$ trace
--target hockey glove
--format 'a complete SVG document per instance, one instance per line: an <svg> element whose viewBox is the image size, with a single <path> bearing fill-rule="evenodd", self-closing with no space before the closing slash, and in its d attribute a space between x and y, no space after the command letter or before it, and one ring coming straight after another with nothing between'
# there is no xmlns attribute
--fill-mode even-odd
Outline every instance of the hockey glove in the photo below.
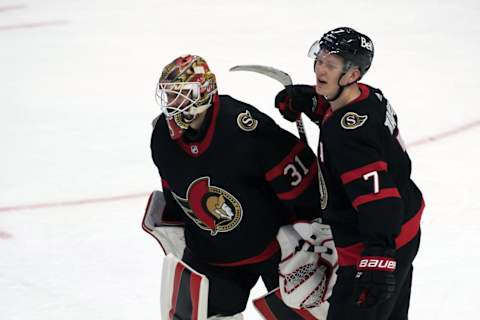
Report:
<svg viewBox="0 0 480 320"><path fill-rule="evenodd" d="M370 308L386 301L394 294L396 287L395 271L396 269L396 261L394 257L395 250L381 247L367 247L364 251L357 265L357 272L354 281L354 302L360 307Z"/></svg>
<svg viewBox="0 0 480 320"><path fill-rule="evenodd" d="M285 119L292 122L299 118L302 112L308 112L313 113L317 107L317 97L314 86L304 85L291 85L282 90L276 95L275 100L275 106L280 112Z"/></svg>
<svg viewBox="0 0 480 320"><path fill-rule="evenodd" d="M330 226L322 224L317 219L310 222L298 222L292 225L282 226L276 236L281 248L282 260L279 265L280 285L280 294L285 304L293 308L317 308L329 298L336 280L336 270L338 269L336 249L333 240Z"/></svg>

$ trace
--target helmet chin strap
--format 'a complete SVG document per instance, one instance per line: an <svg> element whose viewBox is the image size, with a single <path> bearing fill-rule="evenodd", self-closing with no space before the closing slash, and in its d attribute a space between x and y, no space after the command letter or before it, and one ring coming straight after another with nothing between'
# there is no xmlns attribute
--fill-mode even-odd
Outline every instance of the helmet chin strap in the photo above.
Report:
<svg viewBox="0 0 480 320"><path fill-rule="evenodd" d="M341 85L340 82L340 81L342 78L346 73L347 72L343 72L338 79L337 84L339 88L336 94L331 98L325 97L327 101L332 102L333 102L339 98L343 92L345 88L357 82L359 79L345 85Z"/></svg>
<svg viewBox="0 0 480 320"><path fill-rule="evenodd" d="M338 88L337 93L333 96L335 97L329 98L325 96L326 100L330 102L333 102L338 99L343 92L343 91L345 87L345 86L340 85L340 83L338 83L339 89Z"/></svg>

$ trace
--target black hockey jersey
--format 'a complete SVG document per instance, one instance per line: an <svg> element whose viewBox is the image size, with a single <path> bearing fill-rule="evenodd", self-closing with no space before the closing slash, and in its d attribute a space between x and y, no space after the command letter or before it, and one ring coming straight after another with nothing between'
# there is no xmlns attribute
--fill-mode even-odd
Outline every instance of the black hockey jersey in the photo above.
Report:
<svg viewBox="0 0 480 320"><path fill-rule="evenodd" d="M325 210L324 216L326 223L331 225L339 256L339 265L354 265L366 245L379 245L400 248L414 238L418 232L423 205L422 194L411 179L411 162L399 133L396 114L388 101L379 90L359 83L361 94L356 100L334 112L330 109L318 119L312 119L320 122L320 137L318 156L326 187L323 191L322 204Z"/></svg>
<svg viewBox="0 0 480 320"><path fill-rule="evenodd" d="M185 226L186 243L191 252L200 259L212 264L233 266L258 262L271 257L279 248L275 238L280 226L298 219L312 219L320 216L320 206L318 192L318 165L314 154L310 148L293 135L277 126L273 120L253 107L228 96L215 96L213 105L209 110L202 138L189 141L186 136L174 141L170 138L167 125L163 115L157 120L151 139L152 158L159 171L167 204L164 217L168 221L182 220Z"/></svg>

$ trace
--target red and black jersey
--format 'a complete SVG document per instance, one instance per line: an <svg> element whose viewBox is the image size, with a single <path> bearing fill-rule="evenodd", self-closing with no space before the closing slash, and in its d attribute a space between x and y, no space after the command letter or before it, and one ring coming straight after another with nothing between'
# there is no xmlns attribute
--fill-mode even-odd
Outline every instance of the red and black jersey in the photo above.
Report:
<svg viewBox="0 0 480 320"><path fill-rule="evenodd" d="M334 112L328 110L321 120L321 129L318 155L327 191L322 199L322 204L326 209L324 215L326 222L331 225L339 256L339 265L353 265L366 245L377 245L398 248L410 241L417 234L423 205L422 194L410 177L411 173L411 162L399 133L397 116L390 104L381 91L360 83L361 94L356 100Z"/></svg>
<svg viewBox="0 0 480 320"><path fill-rule="evenodd" d="M175 141L170 138L167 125L163 115L157 120L151 139L152 158L161 176L166 202L165 219L172 221L179 220L184 222L187 247L199 258L209 263L221 265L239 265L257 262L270 257L279 249L275 240L279 227L298 219L313 219L320 215L318 179L318 166L315 155L310 148L290 133L277 126L273 120L253 107L228 96L221 95L215 97L213 106L209 110L204 126L197 137L186 132L183 137Z"/></svg>

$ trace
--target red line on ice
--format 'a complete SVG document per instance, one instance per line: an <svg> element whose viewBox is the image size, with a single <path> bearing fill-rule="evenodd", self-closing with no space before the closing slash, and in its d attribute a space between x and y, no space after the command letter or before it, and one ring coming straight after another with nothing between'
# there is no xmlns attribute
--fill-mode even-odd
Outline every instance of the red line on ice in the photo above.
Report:
<svg viewBox="0 0 480 320"><path fill-rule="evenodd" d="M134 194L130 194L109 197L97 198L84 199L67 201L44 203L30 204L9 206L7 207L0 207L0 212L17 211L22 210L37 209L58 207L69 206L73 206L86 205L94 203L110 202L119 201L136 198L147 197L149 193L138 193Z"/></svg>
<svg viewBox="0 0 480 320"><path fill-rule="evenodd" d="M8 239L12 238L12 235L4 231L1 231L0 229L0 239Z"/></svg>
<svg viewBox="0 0 480 320"><path fill-rule="evenodd" d="M409 147L413 147L437 141L451 136L467 130L471 129L480 125L480 120L475 120L475 121L447 131L428 137L420 139L408 144Z"/></svg>
<svg viewBox="0 0 480 320"><path fill-rule="evenodd" d="M45 203L19 205L15 205L6 207L0 207L0 212L27 210L58 207L69 206L75 206L107 202L121 201L136 198L147 197L149 193L145 192L144 193L130 194L109 197L97 198L84 199L68 201ZM480 125L480 120L475 120L475 121L447 131L428 137L414 141L407 146L414 147L438 141L451 136L476 127Z"/></svg>
<svg viewBox="0 0 480 320"><path fill-rule="evenodd" d="M40 27L44 27L56 25L63 25L68 23L68 21L62 20L57 20L55 21L49 21L37 22L21 24L0 26L0 32L3 31L8 31L22 29L28 29Z"/></svg>
<svg viewBox="0 0 480 320"><path fill-rule="evenodd" d="M27 7L26 6L22 4L20 5L11 5L0 7L0 12L3 12L11 10L23 9Z"/></svg>

